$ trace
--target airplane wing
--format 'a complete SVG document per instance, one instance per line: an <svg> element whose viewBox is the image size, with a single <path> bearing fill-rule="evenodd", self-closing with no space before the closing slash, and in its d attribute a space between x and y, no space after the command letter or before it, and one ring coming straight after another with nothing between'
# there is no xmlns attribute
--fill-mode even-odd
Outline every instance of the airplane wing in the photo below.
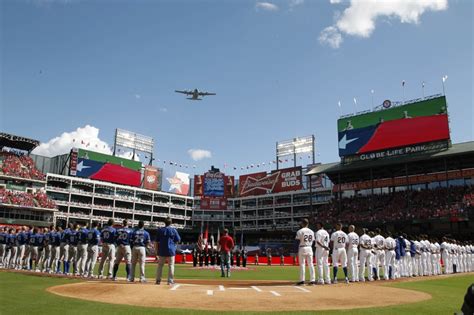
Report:
<svg viewBox="0 0 474 315"><path fill-rule="evenodd" d="M176 93L180 93L188 95L192 95L193 93L192 91L180 90L175 90Z"/></svg>
<svg viewBox="0 0 474 315"><path fill-rule="evenodd" d="M202 92L197 93L201 96L203 96L216 95L216 93Z"/></svg>

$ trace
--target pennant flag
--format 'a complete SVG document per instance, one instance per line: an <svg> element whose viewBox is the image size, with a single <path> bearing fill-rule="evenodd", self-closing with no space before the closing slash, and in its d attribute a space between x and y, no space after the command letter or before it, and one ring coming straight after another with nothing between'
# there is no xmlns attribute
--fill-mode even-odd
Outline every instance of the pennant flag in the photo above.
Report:
<svg viewBox="0 0 474 315"><path fill-rule="evenodd" d="M402 83L402 87L406 86L405 85L405 80L403 80Z"/></svg>

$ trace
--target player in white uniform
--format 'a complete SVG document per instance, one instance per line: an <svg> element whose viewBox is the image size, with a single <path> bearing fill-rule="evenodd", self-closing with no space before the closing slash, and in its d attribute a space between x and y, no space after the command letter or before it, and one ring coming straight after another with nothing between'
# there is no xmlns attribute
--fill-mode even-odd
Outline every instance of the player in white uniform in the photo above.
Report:
<svg viewBox="0 0 474 315"><path fill-rule="evenodd" d="M385 268L384 275L386 274L385 279L394 279L395 269L395 258L396 254L395 251L396 245L396 241L391 237L391 233L389 231L384 241L385 261Z"/></svg>
<svg viewBox="0 0 474 315"><path fill-rule="evenodd" d="M300 276L299 281L296 285L303 285L305 282L305 274L306 262L308 265L310 276L310 285L315 285L315 271L313 263L313 251L312 246L315 240L315 236L313 231L308 228L309 223L308 219L303 219L301 223L300 222L301 229L297 231L295 239L298 241L299 250L298 248L298 256L300 268Z"/></svg>
<svg viewBox="0 0 474 315"><path fill-rule="evenodd" d="M332 253L333 275L333 283L337 283L337 276L339 260L343 269L346 283L350 283L349 282L347 271L347 255L346 248L349 244L348 237L346 233L342 231L342 224L337 222L336 226L336 230L331 236L330 241L330 245L333 251Z"/></svg>
<svg viewBox="0 0 474 315"><path fill-rule="evenodd" d="M316 237L316 256L318 268L318 284L325 284L323 283L329 284L331 283L330 278L329 266L328 262L329 248L329 235L327 231L323 227L323 223L319 222L315 224L317 228Z"/></svg>
<svg viewBox="0 0 474 315"><path fill-rule="evenodd" d="M360 236L359 242L360 244L360 260L359 277L359 281L365 282L365 273L366 267L368 272L368 280L373 282L372 273L372 267L370 259L371 255L372 245L372 238L367 234L367 229L364 229L364 234Z"/></svg>
<svg viewBox="0 0 474 315"><path fill-rule="evenodd" d="M405 273L405 274L401 276L410 277L413 275L412 265L411 262L412 262L411 255L411 242L408 238L406 234L404 234L405 244L405 251L406 255L403 257L403 261Z"/></svg>
<svg viewBox="0 0 474 315"><path fill-rule="evenodd" d="M376 234L373 239L374 253L375 254L374 261L375 275L377 278L377 280L380 280L381 278L379 271L380 266L384 275L384 279L388 281L388 272L385 267L386 263L385 262L385 238L381 235L380 234L381 232L379 228L376 229Z"/></svg>
<svg viewBox="0 0 474 315"><path fill-rule="evenodd" d="M442 242L440 246L441 252L441 257L443 261L444 267L444 273L446 274L451 273L450 268L450 264L452 267L449 250L450 252L450 250L448 241L446 237L443 237Z"/></svg>
<svg viewBox="0 0 474 315"><path fill-rule="evenodd" d="M348 260L348 265L351 277L350 277L352 282L358 282L359 280L358 254L359 253L358 249L359 243L359 236L354 232L355 230L355 226L350 224L349 228L348 241L348 248L347 252Z"/></svg>
<svg viewBox="0 0 474 315"><path fill-rule="evenodd" d="M412 260L413 268L415 277L416 276L421 276L423 275L423 271L422 258L421 260L422 254L422 245L419 240L415 240L413 241L415 248L415 255Z"/></svg>

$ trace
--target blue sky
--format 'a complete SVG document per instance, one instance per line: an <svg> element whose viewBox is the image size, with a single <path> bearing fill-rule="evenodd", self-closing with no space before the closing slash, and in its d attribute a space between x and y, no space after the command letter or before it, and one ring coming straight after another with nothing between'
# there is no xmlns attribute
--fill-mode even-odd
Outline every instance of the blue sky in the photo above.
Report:
<svg viewBox="0 0 474 315"><path fill-rule="evenodd" d="M473 3L469 1L428 0L426 6L416 5L407 8L401 0L395 0L384 7L358 1L289 1L258 2L252 1L150 1L9 0L1 2L1 51L0 130L45 141L87 125L98 127L100 139L112 145L115 127L119 127L155 137L157 159L198 166L196 172L206 171L212 164L223 169L224 164L239 167L274 160L275 141L315 133L319 162L338 161L336 122L339 112L337 104L341 100L343 114L355 111L353 97L357 98L358 110L370 109L373 88L375 106L385 99L402 100L401 80L406 80L405 94L407 99L422 97L421 82L426 81L425 95L442 93L441 76L448 75L446 86L453 143L473 140ZM218 93L200 102L191 102L173 90L196 88ZM212 157L194 161L188 153L190 149L210 150ZM237 175L241 172L225 171Z"/></svg>

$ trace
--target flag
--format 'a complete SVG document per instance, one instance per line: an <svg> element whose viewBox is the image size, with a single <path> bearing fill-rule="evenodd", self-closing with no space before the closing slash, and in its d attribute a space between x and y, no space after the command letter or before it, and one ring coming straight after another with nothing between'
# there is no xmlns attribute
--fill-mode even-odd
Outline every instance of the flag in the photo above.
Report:
<svg viewBox="0 0 474 315"><path fill-rule="evenodd" d="M215 246L214 237L215 236L211 234L211 250L213 250Z"/></svg>
<svg viewBox="0 0 474 315"><path fill-rule="evenodd" d="M405 85L405 80L403 80L402 83L402 87L406 86Z"/></svg>
<svg viewBox="0 0 474 315"><path fill-rule="evenodd" d="M423 80L422 85L423 89L425 86L425 82Z"/></svg>
<svg viewBox="0 0 474 315"><path fill-rule="evenodd" d="M204 243L206 252L208 251L208 239L209 241L208 234L208 224L206 227L205 233L204 231L203 242Z"/></svg>
<svg viewBox="0 0 474 315"><path fill-rule="evenodd" d="M199 235L197 244L199 249L202 250L203 248L203 224L201 221L201 226L200 233Z"/></svg>
<svg viewBox="0 0 474 315"><path fill-rule="evenodd" d="M338 107L341 108L341 103L342 102L338 101Z"/></svg>
<svg viewBox="0 0 474 315"><path fill-rule="evenodd" d="M241 232L240 247L242 250L243 246L243 241L244 237L243 230Z"/></svg>
<svg viewBox="0 0 474 315"><path fill-rule="evenodd" d="M218 226L217 237L217 244L219 247L220 239L220 230Z"/></svg>
<svg viewBox="0 0 474 315"><path fill-rule="evenodd" d="M353 100L355 104L356 106L357 104L357 100L354 96Z"/></svg>
<svg viewBox="0 0 474 315"><path fill-rule="evenodd" d="M442 78L443 83L447 80L448 76L446 75L445 74Z"/></svg>

